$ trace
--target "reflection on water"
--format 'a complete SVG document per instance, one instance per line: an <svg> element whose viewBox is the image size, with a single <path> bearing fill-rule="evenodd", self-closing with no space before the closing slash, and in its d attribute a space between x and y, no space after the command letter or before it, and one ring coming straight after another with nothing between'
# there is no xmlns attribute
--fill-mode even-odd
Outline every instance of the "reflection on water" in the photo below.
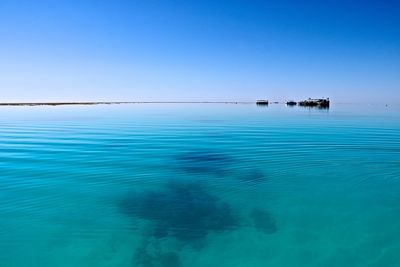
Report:
<svg viewBox="0 0 400 267"><path fill-rule="evenodd" d="M329 107L321 106L299 106L299 108L314 110L324 110L328 111L329 109Z"/></svg>
<svg viewBox="0 0 400 267"><path fill-rule="evenodd" d="M131 105L79 107L40 107L6 108L0 113L0 218L0 266L14 267L31 266L137 266L141 267L254 266L399 266L400 236L399 220L400 160L400 109L383 107L332 106L330 111L270 104L267 110L253 105L182 105Z"/></svg>

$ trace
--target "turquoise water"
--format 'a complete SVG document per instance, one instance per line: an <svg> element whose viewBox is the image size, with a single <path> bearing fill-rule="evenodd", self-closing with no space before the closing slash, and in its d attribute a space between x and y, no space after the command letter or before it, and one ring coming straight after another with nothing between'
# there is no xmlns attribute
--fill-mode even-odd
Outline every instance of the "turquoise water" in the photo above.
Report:
<svg viewBox="0 0 400 267"><path fill-rule="evenodd" d="M295 107L215 104L139 104L129 105L35 107L2 107L0 111L0 266L8 267L37 266L118 266L166 267L189 266L386 266L400 266L400 107L381 105L335 105L328 110Z"/></svg>

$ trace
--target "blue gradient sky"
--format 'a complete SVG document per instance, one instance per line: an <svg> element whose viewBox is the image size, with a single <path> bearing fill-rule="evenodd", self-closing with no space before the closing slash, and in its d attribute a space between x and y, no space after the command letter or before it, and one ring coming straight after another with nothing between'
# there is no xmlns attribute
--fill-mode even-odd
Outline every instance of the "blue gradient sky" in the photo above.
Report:
<svg viewBox="0 0 400 267"><path fill-rule="evenodd" d="M0 101L147 100L253 100L261 98L280 100L330 96L335 102L400 102L400 1L222 1L214 0L188 1L73 1L38 1L0 0Z"/></svg>

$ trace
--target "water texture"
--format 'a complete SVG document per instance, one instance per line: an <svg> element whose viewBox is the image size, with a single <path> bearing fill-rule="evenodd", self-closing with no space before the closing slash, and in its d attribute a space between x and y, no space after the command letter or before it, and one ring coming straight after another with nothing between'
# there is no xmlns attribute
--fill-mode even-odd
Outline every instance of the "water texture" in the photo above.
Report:
<svg viewBox="0 0 400 267"><path fill-rule="evenodd" d="M400 107L379 105L333 105L329 110L275 105L260 107L251 104L133 104L129 105L33 107L4 107L0 109L0 267L95 266L137 267L272 266L400 266Z"/></svg>

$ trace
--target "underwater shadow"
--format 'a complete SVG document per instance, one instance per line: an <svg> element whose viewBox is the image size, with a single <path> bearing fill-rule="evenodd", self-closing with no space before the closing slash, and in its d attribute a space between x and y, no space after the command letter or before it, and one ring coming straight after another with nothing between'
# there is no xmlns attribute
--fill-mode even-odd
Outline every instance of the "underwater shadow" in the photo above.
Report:
<svg viewBox="0 0 400 267"><path fill-rule="evenodd" d="M251 184L258 184L264 182L268 180L265 174L261 171L256 169L251 171L250 172L239 175L237 179L243 182Z"/></svg>
<svg viewBox="0 0 400 267"><path fill-rule="evenodd" d="M272 234L276 233L278 229L277 228L276 223L272 216L271 216L269 212L262 209L256 208L254 208L251 213L250 216L253 221L253 224L256 229L266 234Z"/></svg>
<svg viewBox="0 0 400 267"><path fill-rule="evenodd" d="M235 230L243 226L245 220L234 213L230 205L208 191L202 183L177 180L168 182L158 189L142 192L132 192L118 204L120 211L134 221L140 220L144 221L146 226L142 230L142 243L134 252L132 265L142 267L182 267L179 251L185 247L196 250L201 250L208 244L207 236L212 233L222 234ZM270 213L262 209L254 208L250 214L251 225L259 231L268 234L273 234L278 231L276 224ZM264 176L255 173L250 180L263 180Z"/></svg>
<svg viewBox="0 0 400 267"><path fill-rule="evenodd" d="M190 173L196 173L201 174L206 173L223 174L229 170L233 163L233 159L228 155L224 153L214 151L194 150L176 156L176 167Z"/></svg>
<svg viewBox="0 0 400 267"><path fill-rule="evenodd" d="M207 192L200 183L172 181L168 183L165 187L157 191L152 191L128 196L120 205L121 211L125 214L133 218L137 218L146 220L152 223L153 227L152 236L159 239L167 237L173 237L185 244L197 243L200 239L204 239L210 232L222 232L234 229L239 226L239 221L233 213L230 206L216 197Z"/></svg>

